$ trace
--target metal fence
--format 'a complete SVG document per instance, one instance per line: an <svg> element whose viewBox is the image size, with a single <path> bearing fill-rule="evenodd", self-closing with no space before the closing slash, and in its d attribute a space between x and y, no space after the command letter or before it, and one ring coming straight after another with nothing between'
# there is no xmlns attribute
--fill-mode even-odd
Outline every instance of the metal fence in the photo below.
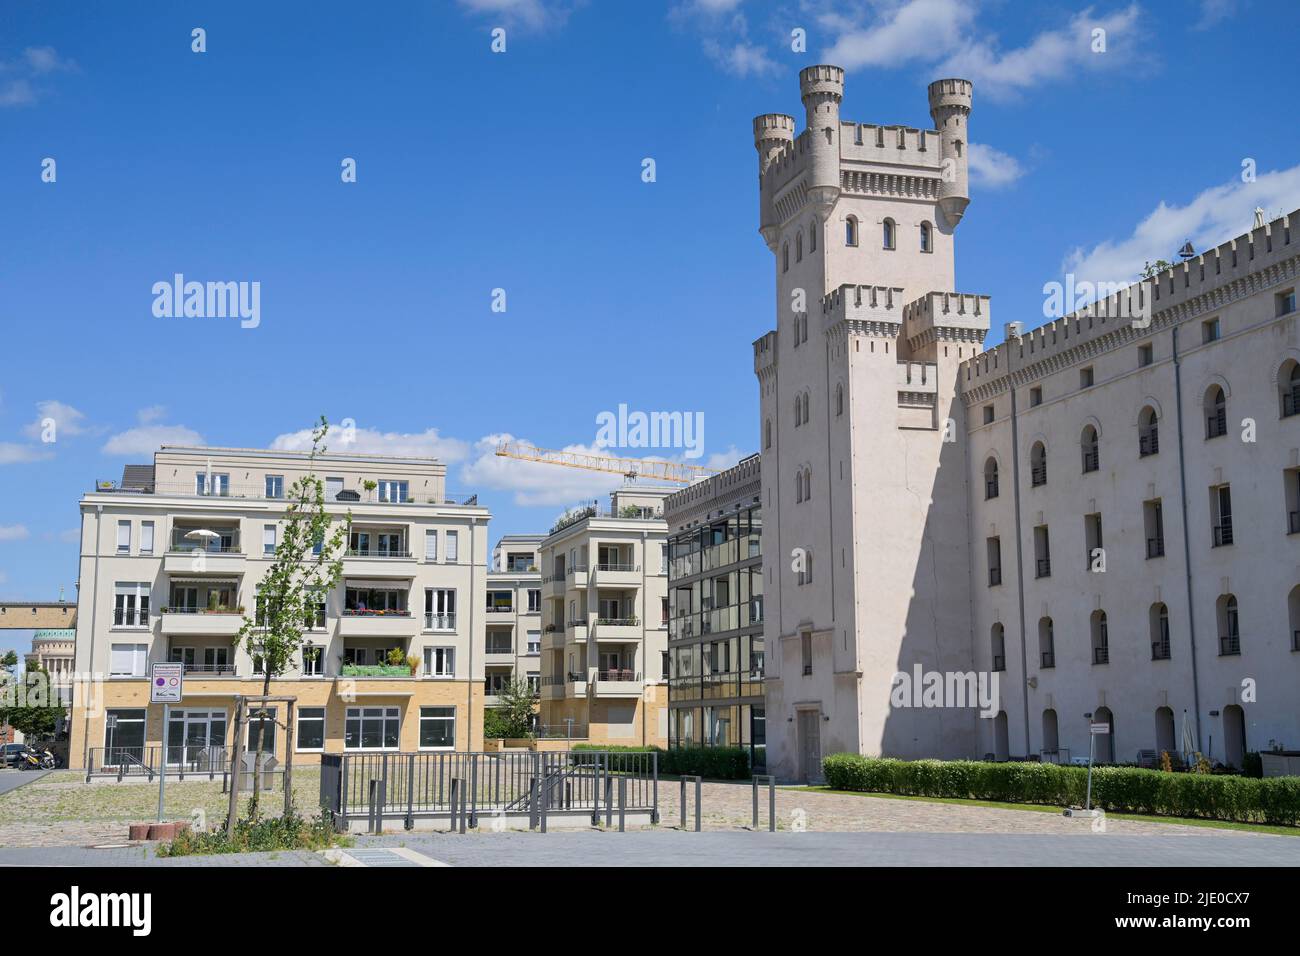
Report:
<svg viewBox="0 0 1300 956"><path fill-rule="evenodd" d="M142 776L152 779L159 768L164 748L158 745L127 747L89 747L85 772L87 783L93 776L123 778ZM227 749L223 746L213 745L184 744L166 746L165 751L167 775L183 779L188 776L201 777L211 780L224 777L229 770Z"/></svg>
<svg viewBox="0 0 1300 956"><path fill-rule="evenodd" d="M417 817L450 817L453 827L458 813L467 816L468 826L476 826L480 812L528 812L531 826L546 811L590 811L594 824L602 811L611 819L616 804L626 811L650 812L658 820L658 753L650 752L571 751L550 753L532 751L495 753L454 752L322 754L320 785L320 806L330 811L340 829L353 820L367 819L372 830L382 827L383 821L400 819L409 830Z"/></svg>

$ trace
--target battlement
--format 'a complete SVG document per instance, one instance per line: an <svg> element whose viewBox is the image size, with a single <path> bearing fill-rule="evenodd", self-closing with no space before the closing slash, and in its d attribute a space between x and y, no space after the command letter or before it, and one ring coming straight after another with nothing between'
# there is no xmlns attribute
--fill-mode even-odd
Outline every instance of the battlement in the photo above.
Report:
<svg viewBox="0 0 1300 956"><path fill-rule="evenodd" d="M1300 214L1298 209L1148 278L1140 280L1065 316L1046 323L962 363L961 388L967 392L1012 373L1059 356L1109 334L1130 330L1136 320L1141 324L1127 333L1129 338L1140 337L1179 321L1188 311L1213 311L1207 308L1197 309L1197 300L1214 292L1213 305L1216 309L1224 298L1222 290L1240 282L1244 293L1282 282L1286 275L1279 266L1300 254L1300 242L1293 242L1291 219Z"/></svg>
<svg viewBox="0 0 1300 956"><path fill-rule="evenodd" d="M903 321L902 287L844 284L823 297L821 301L824 326L830 327L844 320L865 324L869 333L895 337Z"/></svg>
<svg viewBox="0 0 1300 956"><path fill-rule="evenodd" d="M806 98L813 95L828 95L842 98L844 87L844 69L831 65L816 65L807 67L800 71L799 78L801 97Z"/></svg>
<svg viewBox="0 0 1300 956"><path fill-rule="evenodd" d="M931 112L943 108L955 108L969 110L972 104L973 84L968 80L956 78L949 78L935 81L929 84L927 91Z"/></svg>
<svg viewBox="0 0 1300 956"><path fill-rule="evenodd" d="M880 164L918 166L938 170L943 165L938 131L898 125L883 125L848 122L841 122L840 130L841 158L847 161Z"/></svg>
<svg viewBox="0 0 1300 956"><path fill-rule="evenodd" d="M896 383L900 390L918 394L937 393L937 381L938 375L936 363L915 361L898 361L896 367Z"/></svg>
<svg viewBox="0 0 1300 956"><path fill-rule="evenodd" d="M754 370L756 375L761 375L770 369L774 369L777 363L777 331L770 331L753 342L754 360Z"/></svg>
<svg viewBox="0 0 1300 956"><path fill-rule="evenodd" d="M981 344L990 326L991 318L991 299L988 295L967 294L933 291L923 295L904 307L904 335L915 349L934 341L940 341Z"/></svg>

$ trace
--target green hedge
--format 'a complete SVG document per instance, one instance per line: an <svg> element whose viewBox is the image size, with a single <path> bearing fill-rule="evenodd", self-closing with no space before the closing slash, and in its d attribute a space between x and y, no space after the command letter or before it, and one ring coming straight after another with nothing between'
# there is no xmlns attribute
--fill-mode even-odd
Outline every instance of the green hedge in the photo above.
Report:
<svg viewBox="0 0 1300 956"><path fill-rule="evenodd" d="M605 746L586 744L572 746L573 751L640 752L655 752L659 753L658 768L661 775L697 775L712 779L748 779L751 775L748 750L736 747L688 747L665 750L650 746Z"/></svg>
<svg viewBox="0 0 1300 956"><path fill-rule="evenodd" d="M1087 768L1046 763L876 759L854 754L833 754L823 759L823 774L831 789L1062 806L1083 805L1087 787ZM1104 766L1093 768L1093 805L1110 811L1292 826L1300 825L1300 776L1260 779L1238 776L1173 773L1136 768Z"/></svg>

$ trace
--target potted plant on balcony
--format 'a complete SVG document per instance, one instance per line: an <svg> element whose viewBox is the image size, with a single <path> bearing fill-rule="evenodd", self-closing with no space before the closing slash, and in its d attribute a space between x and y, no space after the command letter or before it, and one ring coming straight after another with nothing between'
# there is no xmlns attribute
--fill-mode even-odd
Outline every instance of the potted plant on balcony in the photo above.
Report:
<svg viewBox="0 0 1300 956"><path fill-rule="evenodd" d="M414 655L409 655L406 659L406 663L409 669L410 676L415 677L418 672L420 664L419 658Z"/></svg>
<svg viewBox="0 0 1300 956"><path fill-rule="evenodd" d="M368 500L373 502L375 489L377 488L377 481L368 479L363 481L363 486L368 494Z"/></svg>

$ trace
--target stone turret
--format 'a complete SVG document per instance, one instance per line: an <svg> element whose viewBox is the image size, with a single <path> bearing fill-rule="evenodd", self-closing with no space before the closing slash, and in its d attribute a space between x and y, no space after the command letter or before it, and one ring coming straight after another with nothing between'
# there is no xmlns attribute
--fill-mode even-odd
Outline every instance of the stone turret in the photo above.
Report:
<svg viewBox="0 0 1300 956"><path fill-rule="evenodd" d="M952 78L935 81L928 86L930 114L940 135L943 165L939 205L952 227L959 223L970 200L968 182L968 155L969 143L968 124L972 101L972 83L968 80Z"/></svg>
<svg viewBox="0 0 1300 956"><path fill-rule="evenodd" d="M840 193L840 109L844 88L844 69L829 65L817 65L804 68L799 75L802 102L805 106L810 155L808 194L810 202L827 210L833 206Z"/></svg>

